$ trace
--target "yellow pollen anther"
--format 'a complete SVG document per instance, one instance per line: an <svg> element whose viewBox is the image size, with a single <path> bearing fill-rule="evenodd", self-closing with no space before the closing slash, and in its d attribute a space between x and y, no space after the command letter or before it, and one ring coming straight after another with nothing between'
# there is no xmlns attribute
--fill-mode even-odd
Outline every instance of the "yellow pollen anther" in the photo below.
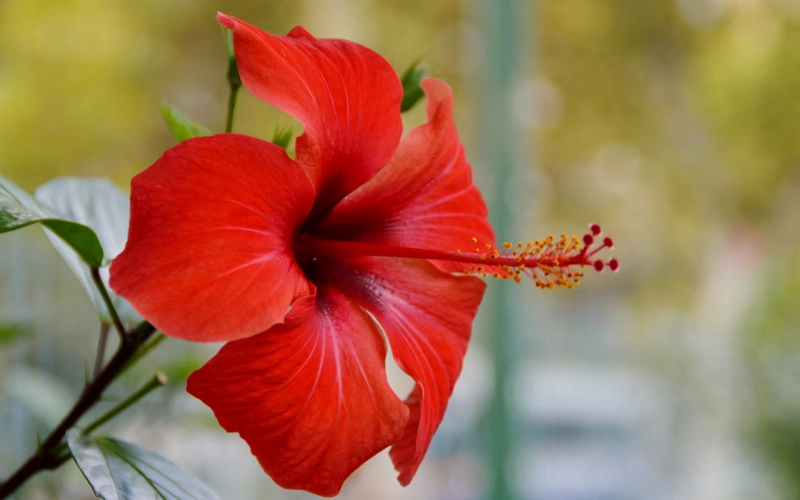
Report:
<svg viewBox="0 0 800 500"><path fill-rule="evenodd" d="M460 255L456 261L461 262L466 274L476 274L497 279L512 279L519 284L524 277L531 279L539 289L552 289L558 287L573 288L580 283L583 273L579 270L588 266L602 270L603 264L615 271L620 266L614 258L605 263L597 260L594 256L599 250L612 245L605 240L592 249L592 237L597 238L599 230L591 229L592 233L585 235L581 238L563 233L557 238L548 235L546 239L515 243L506 241L496 248L490 243L480 244L477 236L470 239L475 246L474 251L457 249L455 253Z"/></svg>

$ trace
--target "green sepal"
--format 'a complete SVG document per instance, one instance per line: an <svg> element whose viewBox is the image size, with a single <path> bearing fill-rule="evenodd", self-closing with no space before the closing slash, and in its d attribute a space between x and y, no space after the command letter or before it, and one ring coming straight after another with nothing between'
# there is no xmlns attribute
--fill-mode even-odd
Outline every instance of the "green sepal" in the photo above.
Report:
<svg viewBox="0 0 800 500"><path fill-rule="evenodd" d="M165 99L161 105L161 111L164 119L173 136L179 143L194 137L207 136L213 135L211 131L205 127L193 121L183 113L170 105Z"/></svg>
<svg viewBox="0 0 800 500"><path fill-rule="evenodd" d="M401 112L406 112L413 108L424 96L424 92L421 86L421 83L426 73L425 67L417 60L409 66L409 67L403 74L401 78L404 93L401 105Z"/></svg>
<svg viewBox="0 0 800 500"><path fill-rule="evenodd" d="M227 66L227 70L226 77L231 87L237 89L242 86L242 82L238 68L234 50L233 34L233 30L226 29L226 40Z"/></svg>
<svg viewBox="0 0 800 500"><path fill-rule="evenodd" d="M285 150L287 150L290 142L293 136L293 129L291 125L284 125L286 126L277 125L274 132L273 137L271 142Z"/></svg>

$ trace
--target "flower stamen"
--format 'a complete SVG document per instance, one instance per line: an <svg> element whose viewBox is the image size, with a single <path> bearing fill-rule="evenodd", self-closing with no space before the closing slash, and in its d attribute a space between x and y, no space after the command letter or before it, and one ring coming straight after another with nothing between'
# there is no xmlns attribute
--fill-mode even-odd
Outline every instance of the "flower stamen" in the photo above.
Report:
<svg viewBox="0 0 800 500"><path fill-rule="evenodd" d="M591 224L588 232L580 238L563 234L557 239L550 235L546 239L519 243L503 242L500 249L494 249L488 262L477 268L470 263L464 262L464 273L469 274L482 274L489 272L497 279L511 279L519 284L524 276L533 280L538 288L547 289L558 287L575 288L584 276L582 268L590 266L600 273L607 268L615 273L620 267L616 258L605 261L593 257L603 249L613 249L613 240L608 237L603 238L598 246L596 243L603 231L598 224ZM480 260L486 260L483 254Z"/></svg>
<svg viewBox="0 0 800 500"><path fill-rule="evenodd" d="M496 249L490 242L480 245L476 236L471 239L471 244L479 244L472 253L457 249L452 253L429 249L413 248L372 243L318 239L309 235L303 235L296 241L295 252L298 260L305 261L324 256L339 257L382 256L454 262L460 264L464 273L499 279L510 279L518 283L525 277L530 278L538 288L549 289L557 287L575 288L584 276L583 267L593 267L598 273L608 269L615 273L620 267L616 257L606 261L594 257L603 249L613 249L613 239L606 237L599 241L602 231L599 225L592 224L589 231L580 238L563 234L558 240L549 235L546 239L517 243L505 242Z"/></svg>

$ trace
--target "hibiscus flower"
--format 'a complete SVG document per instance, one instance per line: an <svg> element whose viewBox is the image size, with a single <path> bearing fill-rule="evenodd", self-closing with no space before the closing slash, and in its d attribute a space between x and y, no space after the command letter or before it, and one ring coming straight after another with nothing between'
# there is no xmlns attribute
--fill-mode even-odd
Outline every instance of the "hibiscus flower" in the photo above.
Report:
<svg viewBox="0 0 800 500"><path fill-rule="evenodd" d="M234 32L234 45L242 81L255 96L296 117L306 130L297 140L295 161L274 144L242 135L226 134L185 140L132 180L130 235L125 249L112 265L111 286L165 335L197 342L227 341L217 355L189 378L187 390L210 407L225 430L239 433L267 473L280 485L331 497L339 492L345 479L370 457L387 447L404 486L413 478L444 415L468 345L472 323L486 286L475 274L518 279L527 273L541 286L572 285L581 275L571 268L596 264L590 240L550 240L494 250L494 235L453 121L451 88L432 77L422 83L427 99L427 122L402 137L400 107L403 91L396 73L382 57L361 45L341 40L317 39L299 26L283 38L221 13L218 21ZM385 368L387 339L396 362L417 384L403 402L388 385Z"/></svg>

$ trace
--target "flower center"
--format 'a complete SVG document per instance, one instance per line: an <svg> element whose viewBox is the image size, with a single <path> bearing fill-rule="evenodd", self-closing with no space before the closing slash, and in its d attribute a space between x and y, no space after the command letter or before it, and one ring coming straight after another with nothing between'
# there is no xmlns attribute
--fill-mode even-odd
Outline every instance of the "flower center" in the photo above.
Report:
<svg viewBox="0 0 800 500"><path fill-rule="evenodd" d="M595 245L602 231L599 225L592 224L588 233L581 238L574 236L570 238L564 233L558 241L549 235L546 239L514 244L507 242L497 249L490 243L480 244L475 237L471 243L478 246L463 251L457 248L454 252L371 243L322 239L306 234L301 235L296 242L295 250L299 260L309 261L319 257L354 257L363 256L423 259L458 263L466 274L477 274L498 279L512 279L519 284L524 276L532 279L539 288L553 288L557 286L572 288L580 283L583 274L582 269L589 266L600 272L607 267L614 273L620 268L616 257L604 262L594 256L603 249L613 249L613 240L607 236Z"/></svg>

